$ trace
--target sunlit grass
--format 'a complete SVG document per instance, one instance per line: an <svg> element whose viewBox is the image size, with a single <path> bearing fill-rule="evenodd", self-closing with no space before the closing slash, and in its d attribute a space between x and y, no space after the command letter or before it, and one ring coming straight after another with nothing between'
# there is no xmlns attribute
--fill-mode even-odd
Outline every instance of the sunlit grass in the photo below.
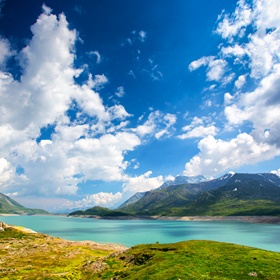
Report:
<svg viewBox="0 0 280 280"><path fill-rule="evenodd" d="M115 277L120 277L116 279L221 279L251 279L257 275L258 279L280 279L280 254L276 253L238 245L209 241L188 241L172 244L168 244L162 245L158 244L150 245L140 245L132 248L117 257L111 257L106 260L108 267L103 273L96 276L91 279L109 279Z"/></svg>
<svg viewBox="0 0 280 280"><path fill-rule="evenodd" d="M161 280L172 279L214 279L218 280L231 279L262 279L273 280L280 279L280 254L277 253L239 245L210 241L189 241L170 244L149 244L135 246L125 251L115 251L109 248L104 248L90 242L71 242L41 234L24 233L18 229L6 228L4 232L0 232L0 279L8 280L51 279L85 280L98 279L157 279Z"/></svg>
<svg viewBox="0 0 280 280"><path fill-rule="evenodd" d="M0 264L0 279L80 279L84 279L83 272L83 267L86 263L93 262L102 257L106 256L115 250L102 249L95 245L90 243L83 243L71 242L41 234L27 234L17 229L6 228L4 232L0 232L0 253L1 257Z"/></svg>

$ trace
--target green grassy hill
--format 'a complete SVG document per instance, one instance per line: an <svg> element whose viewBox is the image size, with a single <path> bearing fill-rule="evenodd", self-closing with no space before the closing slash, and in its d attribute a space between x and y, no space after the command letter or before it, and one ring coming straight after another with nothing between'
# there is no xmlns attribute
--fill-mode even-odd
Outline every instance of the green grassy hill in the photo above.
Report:
<svg viewBox="0 0 280 280"><path fill-rule="evenodd" d="M137 280L146 279L161 279L159 280L176 279L214 279L218 280L233 279L269 279L273 280L280 279L280 254L238 245L209 241L187 241L173 244L153 244L136 246L122 253L108 257L103 261L106 265L103 271L96 276L88 279L133 279Z"/></svg>
<svg viewBox="0 0 280 280"><path fill-rule="evenodd" d="M122 212L122 211L115 210L111 210L107 208L98 206L94 206L94 207L88 209L83 211L84 210L80 210L76 211L70 213L69 216L92 216L109 217L115 217L130 216L130 214Z"/></svg>
<svg viewBox="0 0 280 280"><path fill-rule="evenodd" d="M208 279L219 280L234 279L239 280L260 279L273 280L280 279L280 253L272 252L254 248L226 243L209 241L188 241L171 244L149 244L135 246L127 250L116 251L122 248L88 242L71 242L41 234L27 233L15 228L4 228L4 232L0 230L0 250L1 258L0 279L6 280L29 279L27 280L44 279L54 280L65 279L71 280L118 279L152 280L185 279L199 280Z"/></svg>
<svg viewBox="0 0 280 280"><path fill-rule="evenodd" d="M26 214L30 215L37 214L48 214L48 212L44 210L40 209L33 209L27 208L23 206L14 200L9 197L5 195L0 193L0 214Z"/></svg>
<svg viewBox="0 0 280 280"><path fill-rule="evenodd" d="M24 228L12 227L4 225L4 231L1 230L1 221L0 224L0 258L1 262L0 267L0 280L23 280L54 279L58 280L63 279L73 280L86 279L86 266L107 256L117 250L112 247L99 245L93 242L73 242L37 233L28 233L24 232Z"/></svg>

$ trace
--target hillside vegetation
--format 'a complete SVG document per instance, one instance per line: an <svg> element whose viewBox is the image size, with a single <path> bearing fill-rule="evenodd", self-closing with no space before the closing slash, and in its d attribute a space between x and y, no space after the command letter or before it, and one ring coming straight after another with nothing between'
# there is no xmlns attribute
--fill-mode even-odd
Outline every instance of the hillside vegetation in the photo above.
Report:
<svg viewBox="0 0 280 280"><path fill-rule="evenodd" d="M13 280L24 279L28 280L37 279L71 279L75 280L82 279L88 279L87 265L100 261L101 258L109 255L117 250L121 250L121 246L109 245L102 245L92 242L73 242L37 233L29 233L23 228L15 227L11 227L4 224L2 232L1 221L0 224L0 280ZM95 265L98 267L98 263Z"/></svg>
<svg viewBox="0 0 280 280"><path fill-rule="evenodd" d="M162 280L173 279L221 279L240 279L244 280L249 279L280 279L280 254L232 244L209 241L187 241L171 244L152 244L135 246L125 252L114 255L104 260L106 264L105 269L93 279L133 279L138 280L143 279L158 279Z"/></svg>
<svg viewBox="0 0 280 280"><path fill-rule="evenodd" d="M135 246L127 250L117 246L100 245L92 242L72 242L36 233L27 233L17 228L3 226L5 231L0 231L0 254L1 258L0 279L7 280L20 279L24 280L45 279L89 280L100 279L135 279L139 280L150 279L156 280L181 279L214 279L218 280L233 279L264 279L271 280L280 279L280 254L254 248L232 244L209 241L190 241L171 244L149 244Z"/></svg>
<svg viewBox="0 0 280 280"><path fill-rule="evenodd" d="M108 209L108 208L98 206L94 206L94 207L88 209L83 211L84 210L80 210L76 211L70 213L69 216L89 216L106 217L111 217L126 216L130 216L130 214L129 213L125 213L121 211Z"/></svg>
<svg viewBox="0 0 280 280"><path fill-rule="evenodd" d="M217 179L191 184L174 185L152 191L146 192L144 196L136 202L122 205L126 205L117 210L135 215L142 215L181 216L196 216L200 215L225 216L236 216L269 215L280 216L280 178L274 174L265 173L261 174L227 174Z"/></svg>
<svg viewBox="0 0 280 280"><path fill-rule="evenodd" d="M4 194L0 193L0 214L20 214L18 215L25 214L29 215L40 214L48 214L48 212L42 209L33 209L27 208L23 206L13 199Z"/></svg>

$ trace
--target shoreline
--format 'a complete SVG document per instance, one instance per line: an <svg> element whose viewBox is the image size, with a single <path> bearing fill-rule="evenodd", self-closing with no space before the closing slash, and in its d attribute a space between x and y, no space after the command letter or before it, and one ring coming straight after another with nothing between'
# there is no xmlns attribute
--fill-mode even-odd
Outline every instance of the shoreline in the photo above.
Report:
<svg viewBox="0 0 280 280"><path fill-rule="evenodd" d="M98 219L111 220L145 220L180 221L201 221L205 222L218 221L239 221L255 223L279 224L280 224L280 217L278 216L106 216L84 215L72 215L74 216L69 216L67 217L86 218Z"/></svg>
<svg viewBox="0 0 280 280"><path fill-rule="evenodd" d="M3 217L8 216L6 217L13 216L20 216L20 214L10 214L0 213L0 216L5 216Z"/></svg>
<svg viewBox="0 0 280 280"><path fill-rule="evenodd" d="M157 220L171 220L192 221L220 221L240 221L256 223L257 223L280 224L280 217L276 216L185 216L179 217L181 216L175 217L164 217L160 216L158 217L156 216Z"/></svg>
<svg viewBox="0 0 280 280"><path fill-rule="evenodd" d="M208 222L215 221L239 221L255 223L279 224L280 224L280 216L264 216L266 215L260 216L160 216L156 215L152 216L108 216L86 215L74 215L70 216L66 214L49 214L48 216L62 216L70 218L72 217L77 218L90 218L94 219L115 220L151 220L174 221L201 221L205 222L210 221ZM26 216L23 214L10 214L0 213L0 217L19 216ZM27 215L30 216L45 216L47 215L34 214L36 215Z"/></svg>
<svg viewBox="0 0 280 280"><path fill-rule="evenodd" d="M65 244L65 245L70 244L79 246L89 246L93 247L98 250L98 249L107 250L112 250L117 252L121 251L125 251L129 248L125 246L120 244L114 243L104 243L88 240L84 240L78 241L74 240L70 240L58 237L53 236L48 234L37 232L29 228L28 228L21 226L17 226L5 223L0 221L0 232L2 232L6 230L4 229L10 228L24 233L27 234L41 235L46 237L47 238L56 239Z"/></svg>

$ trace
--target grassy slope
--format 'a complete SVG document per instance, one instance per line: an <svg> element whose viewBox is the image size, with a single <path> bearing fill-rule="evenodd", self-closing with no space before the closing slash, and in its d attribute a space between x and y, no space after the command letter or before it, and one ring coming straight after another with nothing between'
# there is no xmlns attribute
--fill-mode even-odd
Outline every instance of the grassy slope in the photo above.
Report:
<svg viewBox="0 0 280 280"><path fill-rule="evenodd" d="M69 242L61 239L48 236L41 234L28 234L12 228L7 228L4 232L0 232L0 280L24 279L28 280L37 279L85 279L86 274L83 270L83 266L87 263L93 262L113 252L113 249L105 249L89 242L85 243Z"/></svg>
<svg viewBox="0 0 280 280"><path fill-rule="evenodd" d="M170 209L170 216L223 216L264 216L262 215L271 216L280 216L280 207L279 203L271 201L258 199L250 200L235 200L237 199L227 200L225 199L209 205L205 204L195 205L191 204L181 208L174 208ZM166 215L166 212L162 213Z"/></svg>
<svg viewBox="0 0 280 280"><path fill-rule="evenodd" d="M160 244L148 245L141 245L134 247L123 253L105 260L110 267L91 279L160 279L164 280L171 279L238 279L252 279L253 275L257 275L259 279L280 279L280 254L237 245L210 241L189 241L172 244L158 245Z"/></svg>
<svg viewBox="0 0 280 280"><path fill-rule="evenodd" d="M40 209L32 209L26 208L14 200L9 197L5 195L0 193L0 213L3 214L27 214L31 215L36 214L48 214L48 212L44 210Z"/></svg>
<svg viewBox="0 0 280 280"><path fill-rule="evenodd" d="M124 213L121 211L108 209L108 208L98 206L94 206L94 207L88 209L84 211L82 210L80 210L70 213L69 216L78 216L89 215L105 217L111 217L118 216L116 217L123 216L130 216L130 214Z"/></svg>
<svg viewBox="0 0 280 280"><path fill-rule="evenodd" d="M135 246L123 252L116 252L112 254L113 250L106 250L91 244L79 244L75 242L70 242L40 234L26 234L14 229L6 229L5 232L0 232L0 279L10 280L17 279L71 279L75 280L104 279L158 279L162 280L173 279L243 279L265 279L269 280L280 279L280 254L253 248L231 244L209 241L192 241L169 244L152 244Z"/></svg>

